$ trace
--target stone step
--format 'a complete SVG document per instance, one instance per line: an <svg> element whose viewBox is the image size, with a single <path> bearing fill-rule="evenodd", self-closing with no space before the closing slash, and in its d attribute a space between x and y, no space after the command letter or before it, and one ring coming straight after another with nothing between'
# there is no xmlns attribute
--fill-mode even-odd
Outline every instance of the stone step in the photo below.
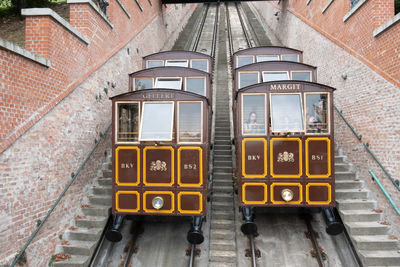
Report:
<svg viewBox="0 0 400 267"><path fill-rule="evenodd" d="M396 239L390 239L388 235L363 235L359 236L352 236L352 238L356 247L360 250L398 250L398 240Z"/></svg>
<svg viewBox="0 0 400 267"><path fill-rule="evenodd" d="M213 174L214 181L217 180L225 180L232 181L232 172L229 173L215 172Z"/></svg>
<svg viewBox="0 0 400 267"><path fill-rule="evenodd" d="M225 229L227 230L234 229L234 221L232 220L212 220L211 225L211 229Z"/></svg>
<svg viewBox="0 0 400 267"><path fill-rule="evenodd" d="M100 228L104 227L106 223L108 218L105 216L79 216L75 217L75 224L77 227L96 228Z"/></svg>
<svg viewBox="0 0 400 267"><path fill-rule="evenodd" d="M232 168L232 160L228 161L230 160L218 160L220 159L216 160L214 158L214 168L217 167L228 167Z"/></svg>
<svg viewBox="0 0 400 267"><path fill-rule="evenodd" d="M376 222L380 221L381 217L381 214L374 212L370 210L339 210L339 213L342 219L345 223L350 222Z"/></svg>
<svg viewBox="0 0 400 267"><path fill-rule="evenodd" d="M356 179L355 173L351 172L338 172L336 169L335 174L335 178L336 182L338 180L352 180Z"/></svg>
<svg viewBox="0 0 400 267"><path fill-rule="evenodd" d="M225 127L230 127L230 121L226 120L222 121L222 120L220 121L216 121L215 123L215 127L222 127L220 128Z"/></svg>
<svg viewBox="0 0 400 267"><path fill-rule="evenodd" d="M98 205L111 206L112 204L112 199L111 194L107 195L103 195L89 196L89 203L94 205Z"/></svg>
<svg viewBox="0 0 400 267"><path fill-rule="evenodd" d="M219 262L210 261L208 265L208 267L237 267L237 264L235 263Z"/></svg>
<svg viewBox="0 0 400 267"><path fill-rule="evenodd" d="M231 161L232 163L232 154L228 155L215 155L214 153L214 161Z"/></svg>
<svg viewBox="0 0 400 267"><path fill-rule="evenodd" d="M385 235L388 231L389 227L378 222L346 222L345 225L350 235Z"/></svg>
<svg viewBox="0 0 400 267"><path fill-rule="evenodd" d="M221 193L213 192L212 197L212 201L215 202L219 202L223 201L224 202L233 201L233 194L232 192L226 193Z"/></svg>
<svg viewBox="0 0 400 267"><path fill-rule="evenodd" d="M102 170L110 170L111 172L112 168L112 162L110 161L111 162L106 162L102 164Z"/></svg>
<svg viewBox="0 0 400 267"><path fill-rule="evenodd" d="M335 172L344 172L349 171L350 167L350 165L345 163L335 163Z"/></svg>
<svg viewBox="0 0 400 267"><path fill-rule="evenodd" d="M370 210L374 209L376 206L376 201L375 201L368 199L337 199L338 207L341 210L355 210L353 209L361 210L363 209Z"/></svg>
<svg viewBox="0 0 400 267"><path fill-rule="evenodd" d="M108 216L109 214L110 206L98 205L86 205L86 207L81 207L82 211L85 216Z"/></svg>
<svg viewBox="0 0 400 267"><path fill-rule="evenodd" d="M337 199L364 199L368 198L368 193L370 192L363 190L365 189L337 189L339 190L335 190L336 198Z"/></svg>
<svg viewBox="0 0 400 267"><path fill-rule="evenodd" d="M211 240L210 243L210 249L213 250L226 250L235 251L236 249L236 245L234 240Z"/></svg>
<svg viewBox="0 0 400 267"><path fill-rule="evenodd" d="M233 180L214 180L213 183L214 186L233 186Z"/></svg>
<svg viewBox="0 0 400 267"><path fill-rule="evenodd" d="M75 230L70 230L70 229L66 231L67 240L90 241L97 241L99 238L103 230L102 228L93 228L89 229L85 228L79 228Z"/></svg>
<svg viewBox="0 0 400 267"><path fill-rule="evenodd" d="M230 155L230 156L232 155L232 151L230 150L214 150L214 155Z"/></svg>
<svg viewBox="0 0 400 267"><path fill-rule="evenodd" d="M112 186L93 186L92 188L93 194L98 195L111 195L112 193Z"/></svg>
<svg viewBox="0 0 400 267"><path fill-rule="evenodd" d="M213 186L213 191L216 192L232 192L233 190L232 186Z"/></svg>
<svg viewBox="0 0 400 267"><path fill-rule="evenodd" d="M66 260L55 262L52 263L52 266L61 267L86 267L89 263L91 257L79 255L71 255L71 258L70 258Z"/></svg>
<svg viewBox="0 0 400 267"><path fill-rule="evenodd" d="M111 178L112 176L112 171L110 170L102 170L102 174L104 178Z"/></svg>
<svg viewBox="0 0 400 267"><path fill-rule="evenodd" d="M67 240L63 241L69 243L58 245L57 246L56 251L61 251L64 253L71 255L80 255L91 256L95 248L96 244L96 242L83 241L71 240Z"/></svg>
<svg viewBox="0 0 400 267"><path fill-rule="evenodd" d="M339 180L335 181L335 188L336 190L341 189L358 189L362 187L362 182L358 181L344 180Z"/></svg>
<svg viewBox="0 0 400 267"><path fill-rule="evenodd" d="M214 166L214 173L223 173L232 174L232 167L230 166Z"/></svg>
<svg viewBox="0 0 400 267"><path fill-rule="evenodd" d="M211 229L210 232L210 240L235 240L235 231L231 229Z"/></svg>
<svg viewBox="0 0 400 267"><path fill-rule="evenodd" d="M378 250L376 251L360 250L359 253L361 260L364 264L364 266L399 266L400 258L400 253L397 251L382 251Z"/></svg>
<svg viewBox="0 0 400 267"><path fill-rule="evenodd" d="M345 156L335 156L335 163L344 163Z"/></svg>
<svg viewBox="0 0 400 267"><path fill-rule="evenodd" d="M215 132L216 137L218 134L218 136L223 135L230 135L230 129L228 128L226 129L216 129Z"/></svg>
<svg viewBox="0 0 400 267"><path fill-rule="evenodd" d="M97 180L100 186L111 186L112 184L112 179L110 178L98 178Z"/></svg>
<svg viewBox="0 0 400 267"><path fill-rule="evenodd" d="M231 151L231 147L230 143L229 145L220 145L214 144L214 149L217 150L227 150Z"/></svg>
<svg viewBox="0 0 400 267"><path fill-rule="evenodd" d="M231 136L230 133L222 132L216 132L215 134L215 138L229 138L230 140Z"/></svg>
<svg viewBox="0 0 400 267"><path fill-rule="evenodd" d="M231 146L231 140L227 139L229 140L214 140L214 145L217 146Z"/></svg>
<svg viewBox="0 0 400 267"><path fill-rule="evenodd" d="M231 263L236 263L237 261L236 251L227 251L211 250L210 253L210 261L216 262Z"/></svg>
<svg viewBox="0 0 400 267"><path fill-rule="evenodd" d="M233 209L233 205L232 201L228 201L224 202L220 201L218 202L213 202L212 205L212 210L221 210L221 211Z"/></svg>
<svg viewBox="0 0 400 267"><path fill-rule="evenodd" d="M232 210L228 211L224 211L214 210L212 212L212 220L216 219L217 220L230 220L234 219L234 212Z"/></svg>

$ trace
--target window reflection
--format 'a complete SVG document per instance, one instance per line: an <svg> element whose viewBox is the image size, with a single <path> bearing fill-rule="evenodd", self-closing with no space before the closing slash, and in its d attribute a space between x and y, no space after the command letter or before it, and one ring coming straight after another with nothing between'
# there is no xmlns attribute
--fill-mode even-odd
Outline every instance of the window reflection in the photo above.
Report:
<svg viewBox="0 0 400 267"><path fill-rule="evenodd" d="M135 78L135 90L149 89L153 88L153 82L152 78Z"/></svg>
<svg viewBox="0 0 400 267"><path fill-rule="evenodd" d="M147 68L160 67L164 66L164 64L162 60L148 60L147 63Z"/></svg>
<svg viewBox="0 0 400 267"><path fill-rule="evenodd" d="M237 59L237 68L242 66L254 63L253 57L251 56L238 56Z"/></svg>
<svg viewBox="0 0 400 267"><path fill-rule="evenodd" d="M180 90L181 88L182 79L180 78L158 78L156 79L155 88L162 88L175 89Z"/></svg>
<svg viewBox="0 0 400 267"><path fill-rule="evenodd" d="M202 102L189 102L191 103L185 102L179 102L179 133L178 142L184 142L182 143L191 142L201 142L201 132L202 128L201 113L201 108Z"/></svg>
<svg viewBox="0 0 400 267"><path fill-rule="evenodd" d="M144 103L143 106L142 125L140 135L140 140L147 141L156 141L158 140L163 141L167 141L172 140L173 120L173 103Z"/></svg>
<svg viewBox="0 0 400 267"><path fill-rule="evenodd" d="M243 100L242 104L243 108L242 121L242 132L244 135L261 134L266 134L265 125L265 95L243 95Z"/></svg>
<svg viewBox="0 0 400 267"><path fill-rule="evenodd" d="M283 55L281 56L283 61L288 61L299 62L299 60L298 55Z"/></svg>
<svg viewBox="0 0 400 267"><path fill-rule="evenodd" d="M186 78L186 91L192 92L198 94L205 96L205 78Z"/></svg>
<svg viewBox="0 0 400 267"><path fill-rule="evenodd" d="M117 142L134 142L138 141L139 117L139 107L138 103L119 103L117 107L117 124L118 122L117 130L118 128L117 137Z"/></svg>
<svg viewBox="0 0 400 267"><path fill-rule="evenodd" d="M207 60L192 60L191 63L191 67L195 69L202 70L200 71L208 72L208 64Z"/></svg>
<svg viewBox="0 0 400 267"><path fill-rule="evenodd" d="M273 132L299 132L304 131L303 120L303 115L302 111L301 98L300 94L271 94L271 110L272 124L271 124Z"/></svg>
<svg viewBox="0 0 400 267"><path fill-rule="evenodd" d="M292 75L292 80L311 81L311 72L307 71L294 71L290 74Z"/></svg>
<svg viewBox="0 0 400 267"><path fill-rule="evenodd" d="M277 55L259 55L261 56L257 56L257 62L273 61L275 61L279 60L279 56Z"/></svg>
<svg viewBox="0 0 400 267"><path fill-rule="evenodd" d="M263 82L274 81L285 80L289 80L289 77L288 72L263 72Z"/></svg>
<svg viewBox="0 0 400 267"><path fill-rule="evenodd" d="M256 73L239 73L239 88L242 88L250 85L255 84L259 82L258 79L258 72L254 72Z"/></svg>
<svg viewBox="0 0 400 267"><path fill-rule="evenodd" d="M186 60L167 60L165 64L165 66L173 66L184 67L188 67L188 61Z"/></svg>
<svg viewBox="0 0 400 267"><path fill-rule="evenodd" d="M329 133L328 106L328 94L306 94L306 123L307 133Z"/></svg>

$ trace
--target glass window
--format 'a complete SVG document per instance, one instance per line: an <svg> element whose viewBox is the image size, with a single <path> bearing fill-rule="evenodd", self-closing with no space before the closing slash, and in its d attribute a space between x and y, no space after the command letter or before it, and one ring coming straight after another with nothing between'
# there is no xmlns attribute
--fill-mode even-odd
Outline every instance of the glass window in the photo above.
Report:
<svg viewBox="0 0 400 267"><path fill-rule="evenodd" d="M165 66L173 66L184 67L188 67L188 61L186 60L167 60L165 64Z"/></svg>
<svg viewBox="0 0 400 267"><path fill-rule="evenodd" d="M147 68L160 67L164 66L164 64L163 60L148 60L147 63Z"/></svg>
<svg viewBox="0 0 400 267"><path fill-rule="evenodd" d="M173 107L173 103L154 103L148 102L143 104L143 110L140 135L140 141L168 141L172 140L173 120L173 113L174 115Z"/></svg>
<svg viewBox="0 0 400 267"><path fill-rule="evenodd" d="M328 94L306 94L306 125L307 133L329 133L328 104Z"/></svg>
<svg viewBox="0 0 400 267"><path fill-rule="evenodd" d="M299 62L299 59L298 55L282 55L281 57L283 61L288 61Z"/></svg>
<svg viewBox="0 0 400 267"><path fill-rule="evenodd" d="M201 142L202 120L202 102L179 102L179 121L178 138L178 142Z"/></svg>
<svg viewBox="0 0 400 267"><path fill-rule="evenodd" d="M242 114L242 131L243 135L251 135L264 134L266 133L265 120L265 95L256 94L258 95L243 95L242 102L243 109Z"/></svg>
<svg viewBox="0 0 400 267"><path fill-rule="evenodd" d="M292 73L291 71L292 79L293 80L310 81L311 81L311 72L307 71L293 71Z"/></svg>
<svg viewBox="0 0 400 267"><path fill-rule="evenodd" d="M205 96L206 95L205 90L205 78L186 78L186 91L191 92Z"/></svg>
<svg viewBox="0 0 400 267"><path fill-rule="evenodd" d="M135 90L149 89L153 88L153 79L151 78L135 78Z"/></svg>
<svg viewBox="0 0 400 267"><path fill-rule="evenodd" d="M258 77L258 72L253 72L255 73L239 73L239 88L242 88L253 84L257 84L259 82Z"/></svg>
<svg viewBox="0 0 400 267"><path fill-rule="evenodd" d="M271 94L271 114L272 120L271 124L273 132L299 132L304 131L303 118L301 99L301 94Z"/></svg>
<svg viewBox="0 0 400 267"><path fill-rule="evenodd" d="M253 56L238 56L237 59L237 68L242 66L254 63L254 61Z"/></svg>
<svg viewBox="0 0 400 267"><path fill-rule="evenodd" d="M288 72L263 72L263 82L274 81L285 80L289 80L289 76Z"/></svg>
<svg viewBox="0 0 400 267"><path fill-rule="evenodd" d="M259 55L261 56L257 56L257 62L271 61L275 61L279 60L279 56L277 55Z"/></svg>
<svg viewBox="0 0 400 267"><path fill-rule="evenodd" d="M139 117L139 103L117 103L117 142L138 142Z"/></svg>
<svg viewBox="0 0 400 267"><path fill-rule="evenodd" d="M182 78L158 78L156 79L155 88L164 88L181 90L182 84Z"/></svg>
<svg viewBox="0 0 400 267"><path fill-rule="evenodd" d="M191 60L191 67L195 69L202 70L200 71L208 72L208 61L206 60Z"/></svg>

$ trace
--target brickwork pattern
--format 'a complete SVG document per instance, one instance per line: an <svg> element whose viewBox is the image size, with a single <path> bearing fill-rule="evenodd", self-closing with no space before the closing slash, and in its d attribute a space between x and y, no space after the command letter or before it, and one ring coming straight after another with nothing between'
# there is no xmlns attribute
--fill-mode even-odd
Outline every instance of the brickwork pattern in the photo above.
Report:
<svg viewBox="0 0 400 267"><path fill-rule="evenodd" d="M267 26L271 28L283 45L304 51L304 62L318 67L318 82L337 88L334 94L335 104L342 110L345 117L363 137L361 142L357 139L339 116L335 113L335 140L353 165L359 179L363 179L373 195L377 197L379 206L385 213L385 219L393 225L395 234L400 235L400 219L376 184L372 182L368 169L372 169L378 176L394 199L398 206L400 206L400 195L365 149L362 142L366 142L370 144L371 149L393 177L400 179L400 148L399 144L400 128L400 122L398 118L400 113L400 94L399 87L387 80L372 68L320 32L318 27L313 28L296 16L283 7L278 8L272 4L263 2L256 2L251 5L258 11ZM358 38L364 38L361 33L353 37L356 43ZM378 45L376 53L384 53ZM274 13L280 12L278 21ZM400 30L399 24L395 30ZM369 45L374 46L375 42Z"/></svg>
<svg viewBox="0 0 400 267"><path fill-rule="evenodd" d="M135 19L138 27L126 25L125 36L114 37L103 33L112 29L102 18L97 21L98 14L90 14L96 19L89 19L90 23L85 24L92 34L88 34L89 46L63 29L49 17L40 17L40 22L44 25L53 25L49 34L51 48L43 50L50 57L52 68L47 68L4 50L0 50L1 86L7 90L1 90L1 103L9 106L0 109L2 113L2 122L7 124L8 116L15 118L14 127L19 127L26 122L26 118L35 116L32 126L25 126L23 134L0 154L0 265L8 263L36 229L37 222L43 218L71 178L71 173L76 171L94 145L111 121L111 104L107 97L126 92L128 87L128 74L141 68L142 56L164 49L169 49L195 8L195 5L172 6L159 12L160 3L153 0L153 7L149 8L143 20ZM74 217L81 202L85 197L104 159L104 152L112 147L109 132L75 182L52 214L27 251L28 266L46 266L60 237ZM127 18L126 14L114 13L121 21ZM124 5L130 10L138 7L125 2ZM84 4L78 4L88 12L93 12ZM111 42L103 48L100 43L101 37L103 43ZM113 21L116 30L118 22ZM54 106L48 105L53 100ZM135 13L131 12L133 18Z"/></svg>

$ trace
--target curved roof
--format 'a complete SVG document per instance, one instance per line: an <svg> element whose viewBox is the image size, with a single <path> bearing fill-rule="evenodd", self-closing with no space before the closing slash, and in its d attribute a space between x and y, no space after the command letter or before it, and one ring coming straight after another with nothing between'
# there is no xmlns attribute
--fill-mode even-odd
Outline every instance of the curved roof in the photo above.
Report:
<svg viewBox="0 0 400 267"><path fill-rule="evenodd" d="M255 47L243 49L238 51L234 53L234 55L247 54L245 55L259 54L257 53L250 53L252 52L267 51L271 51L271 53L275 53L272 51L277 51L282 50L279 52L280 54L285 51L290 52L294 52L297 54L302 54L303 52L303 51L287 47L281 46L257 46L259 47Z"/></svg>
<svg viewBox="0 0 400 267"><path fill-rule="evenodd" d="M160 75L175 75L175 77L177 73L182 73L185 75L180 75L178 76L199 75L204 75L208 76L211 75L207 72L202 71L197 69L183 67L169 66L167 67L157 67L145 69L140 70L136 72L130 73L129 76L134 76L146 74L154 74L149 76L151 76L156 77Z"/></svg>
<svg viewBox="0 0 400 267"><path fill-rule="evenodd" d="M303 63L296 62L290 61L263 61L265 62L261 62L245 65L235 69L235 71L240 71L255 70L262 71L266 70L270 70L270 68L266 68L273 66L273 68L279 67L282 66L282 71L285 66L289 67L293 67L298 66L296 67L301 67L302 71L304 69L314 70L318 68L317 67ZM289 70L293 70L295 69L291 69Z"/></svg>
<svg viewBox="0 0 400 267"><path fill-rule="evenodd" d="M201 58L207 58L211 59L211 56L198 52L194 51L178 50L172 50L168 51L163 51L151 54L143 57L144 60L152 58L159 56L165 56L169 54L174 55L182 55L181 59L186 58L183 56L187 55L190 55L197 56L198 59L199 55ZM179 59L181 58L177 58L175 59Z"/></svg>

